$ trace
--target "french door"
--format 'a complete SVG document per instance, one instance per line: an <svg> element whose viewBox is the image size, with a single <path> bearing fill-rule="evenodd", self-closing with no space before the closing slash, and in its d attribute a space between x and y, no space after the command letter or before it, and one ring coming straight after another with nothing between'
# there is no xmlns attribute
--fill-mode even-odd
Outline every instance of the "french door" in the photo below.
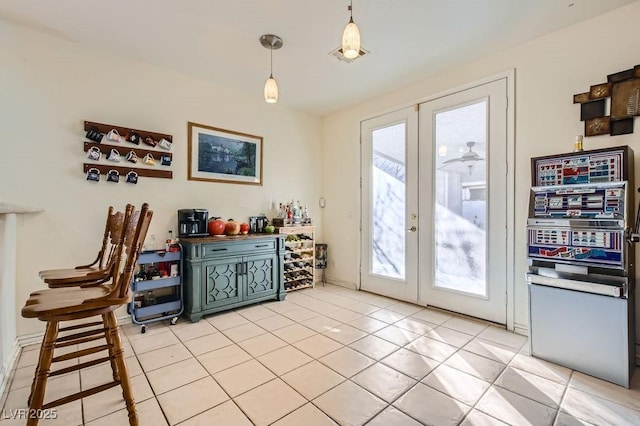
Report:
<svg viewBox="0 0 640 426"><path fill-rule="evenodd" d="M362 142L362 190L361 273L361 289L409 301L418 301L418 231L418 117L414 108L406 108L401 110L362 122L361 128Z"/></svg>
<svg viewBox="0 0 640 426"><path fill-rule="evenodd" d="M420 105L420 198L421 202L420 231L420 302L499 323L506 323L507 165L506 79L501 79L425 103Z"/></svg>
<svg viewBox="0 0 640 426"><path fill-rule="evenodd" d="M376 293L438 307L500 323L506 323L507 160L506 78L481 85L420 104L418 110L409 108L362 122L362 251L361 288Z"/></svg>

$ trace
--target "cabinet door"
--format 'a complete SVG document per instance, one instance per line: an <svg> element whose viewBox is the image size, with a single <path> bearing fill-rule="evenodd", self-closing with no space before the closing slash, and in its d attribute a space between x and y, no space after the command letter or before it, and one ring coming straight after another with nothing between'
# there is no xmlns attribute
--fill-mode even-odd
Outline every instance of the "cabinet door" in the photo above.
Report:
<svg viewBox="0 0 640 426"><path fill-rule="evenodd" d="M241 283L242 277L241 272L242 264L240 256L231 258L225 258L207 261L202 264L203 279L205 283L203 297L203 308L204 310L240 302L242 300Z"/></svg>
<svg viewBox="0 0 640 426"><path fill-rule="evenodd" d="M272 254L258 255L245 257L246 288L245 286L247 300L277 294L279 282L278 275L279 267L278 256L274 253Z"/></svg>

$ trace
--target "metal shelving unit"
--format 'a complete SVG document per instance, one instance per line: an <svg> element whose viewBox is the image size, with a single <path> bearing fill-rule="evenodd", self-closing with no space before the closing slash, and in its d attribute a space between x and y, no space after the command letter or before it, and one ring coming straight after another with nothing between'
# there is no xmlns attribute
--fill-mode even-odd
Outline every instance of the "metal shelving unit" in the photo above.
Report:
<svg viewBox="0 0 640 426"><path fill-rule="evenodd" d="M179 244L180 251L172 251L158 250L142 252L139 256L137 262L138 271L134 275L131 285L131 289L133 293L133 298L128 307L128 311L131 315L133 323L141 325L141 332L145 333L147 324L153 322L169 319L172 326L176 323L184 308L183 303L182 273L183 269L182 248ZM177 275L173 276L146 278L141 279L140 276L152 269L159 269L156 265L165 264L165 270L169 275L173 265L177 265ZM155 292L168 294L156 295Z"/></svg>

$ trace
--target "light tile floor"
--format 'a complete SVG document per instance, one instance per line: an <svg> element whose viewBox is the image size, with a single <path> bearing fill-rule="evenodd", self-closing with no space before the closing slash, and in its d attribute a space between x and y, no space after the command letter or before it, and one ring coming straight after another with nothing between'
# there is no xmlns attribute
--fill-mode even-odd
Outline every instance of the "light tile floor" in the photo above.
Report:
<svg viewBox="0 0 640 426"><path fill-rule="evenodd" d="M473 425L640 425L640 368L629 390L529 356L526 338L485 323L363 292L329 285L288 294L285 302L269 302L207 317L194 325L182 319L176 326L155 323L142 335L138 326L126 324L121 329L141 425L305 425ZM40 421L47 425L127 425L127 415L119 387L113 389L58 408L58 419ZM25 405L37 358L38 344L24 348L4 400L0 426L25 423L5 418ZM108 381L112 372L104 365L50 380L45 401Z"/></svg>

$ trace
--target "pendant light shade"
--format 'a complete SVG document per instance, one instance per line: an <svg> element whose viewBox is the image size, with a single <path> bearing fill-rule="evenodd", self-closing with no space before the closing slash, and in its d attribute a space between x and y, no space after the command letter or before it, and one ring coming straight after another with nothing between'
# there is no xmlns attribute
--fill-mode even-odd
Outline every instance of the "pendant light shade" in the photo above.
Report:
<svg viewBox="0 0 640 426"><path fill-rule="evenodd" d="M351 18L344 30L342 40L342 50L345 57L349 59L353 59L359 56L361 42L359 29L358 28Z"/></svg>
<svg viewBox="0 0 640 426"><path fill-rule="evenodd" d="M278 99L278 87L276 81L271 74L265 83L264 90L264 98L267 103L276 103Z"/></svg>
<svg viewBox="0 0 640 426"><path fill-rule="evenodd" d="M264 98L267 103L276 103L278 99L278 86L276 81L273 77L273 50L276 50L282 47L283 43L281 38L272 34L266 34L260 37L260 41L262 46L270 50L271 65L269 78L266 80L264 88Z"/></svg>
<svg viewBox="0 0 640 426"><path fill-rule="evenodd" d="M347 8L350 12L350 21L346 26L343 33L342 40L342 52L345 58L349 59L353 59L359 56L360 52L361 43L361 39L359 30L356 24L354 23L352 13L352 4Z"/></svg>

